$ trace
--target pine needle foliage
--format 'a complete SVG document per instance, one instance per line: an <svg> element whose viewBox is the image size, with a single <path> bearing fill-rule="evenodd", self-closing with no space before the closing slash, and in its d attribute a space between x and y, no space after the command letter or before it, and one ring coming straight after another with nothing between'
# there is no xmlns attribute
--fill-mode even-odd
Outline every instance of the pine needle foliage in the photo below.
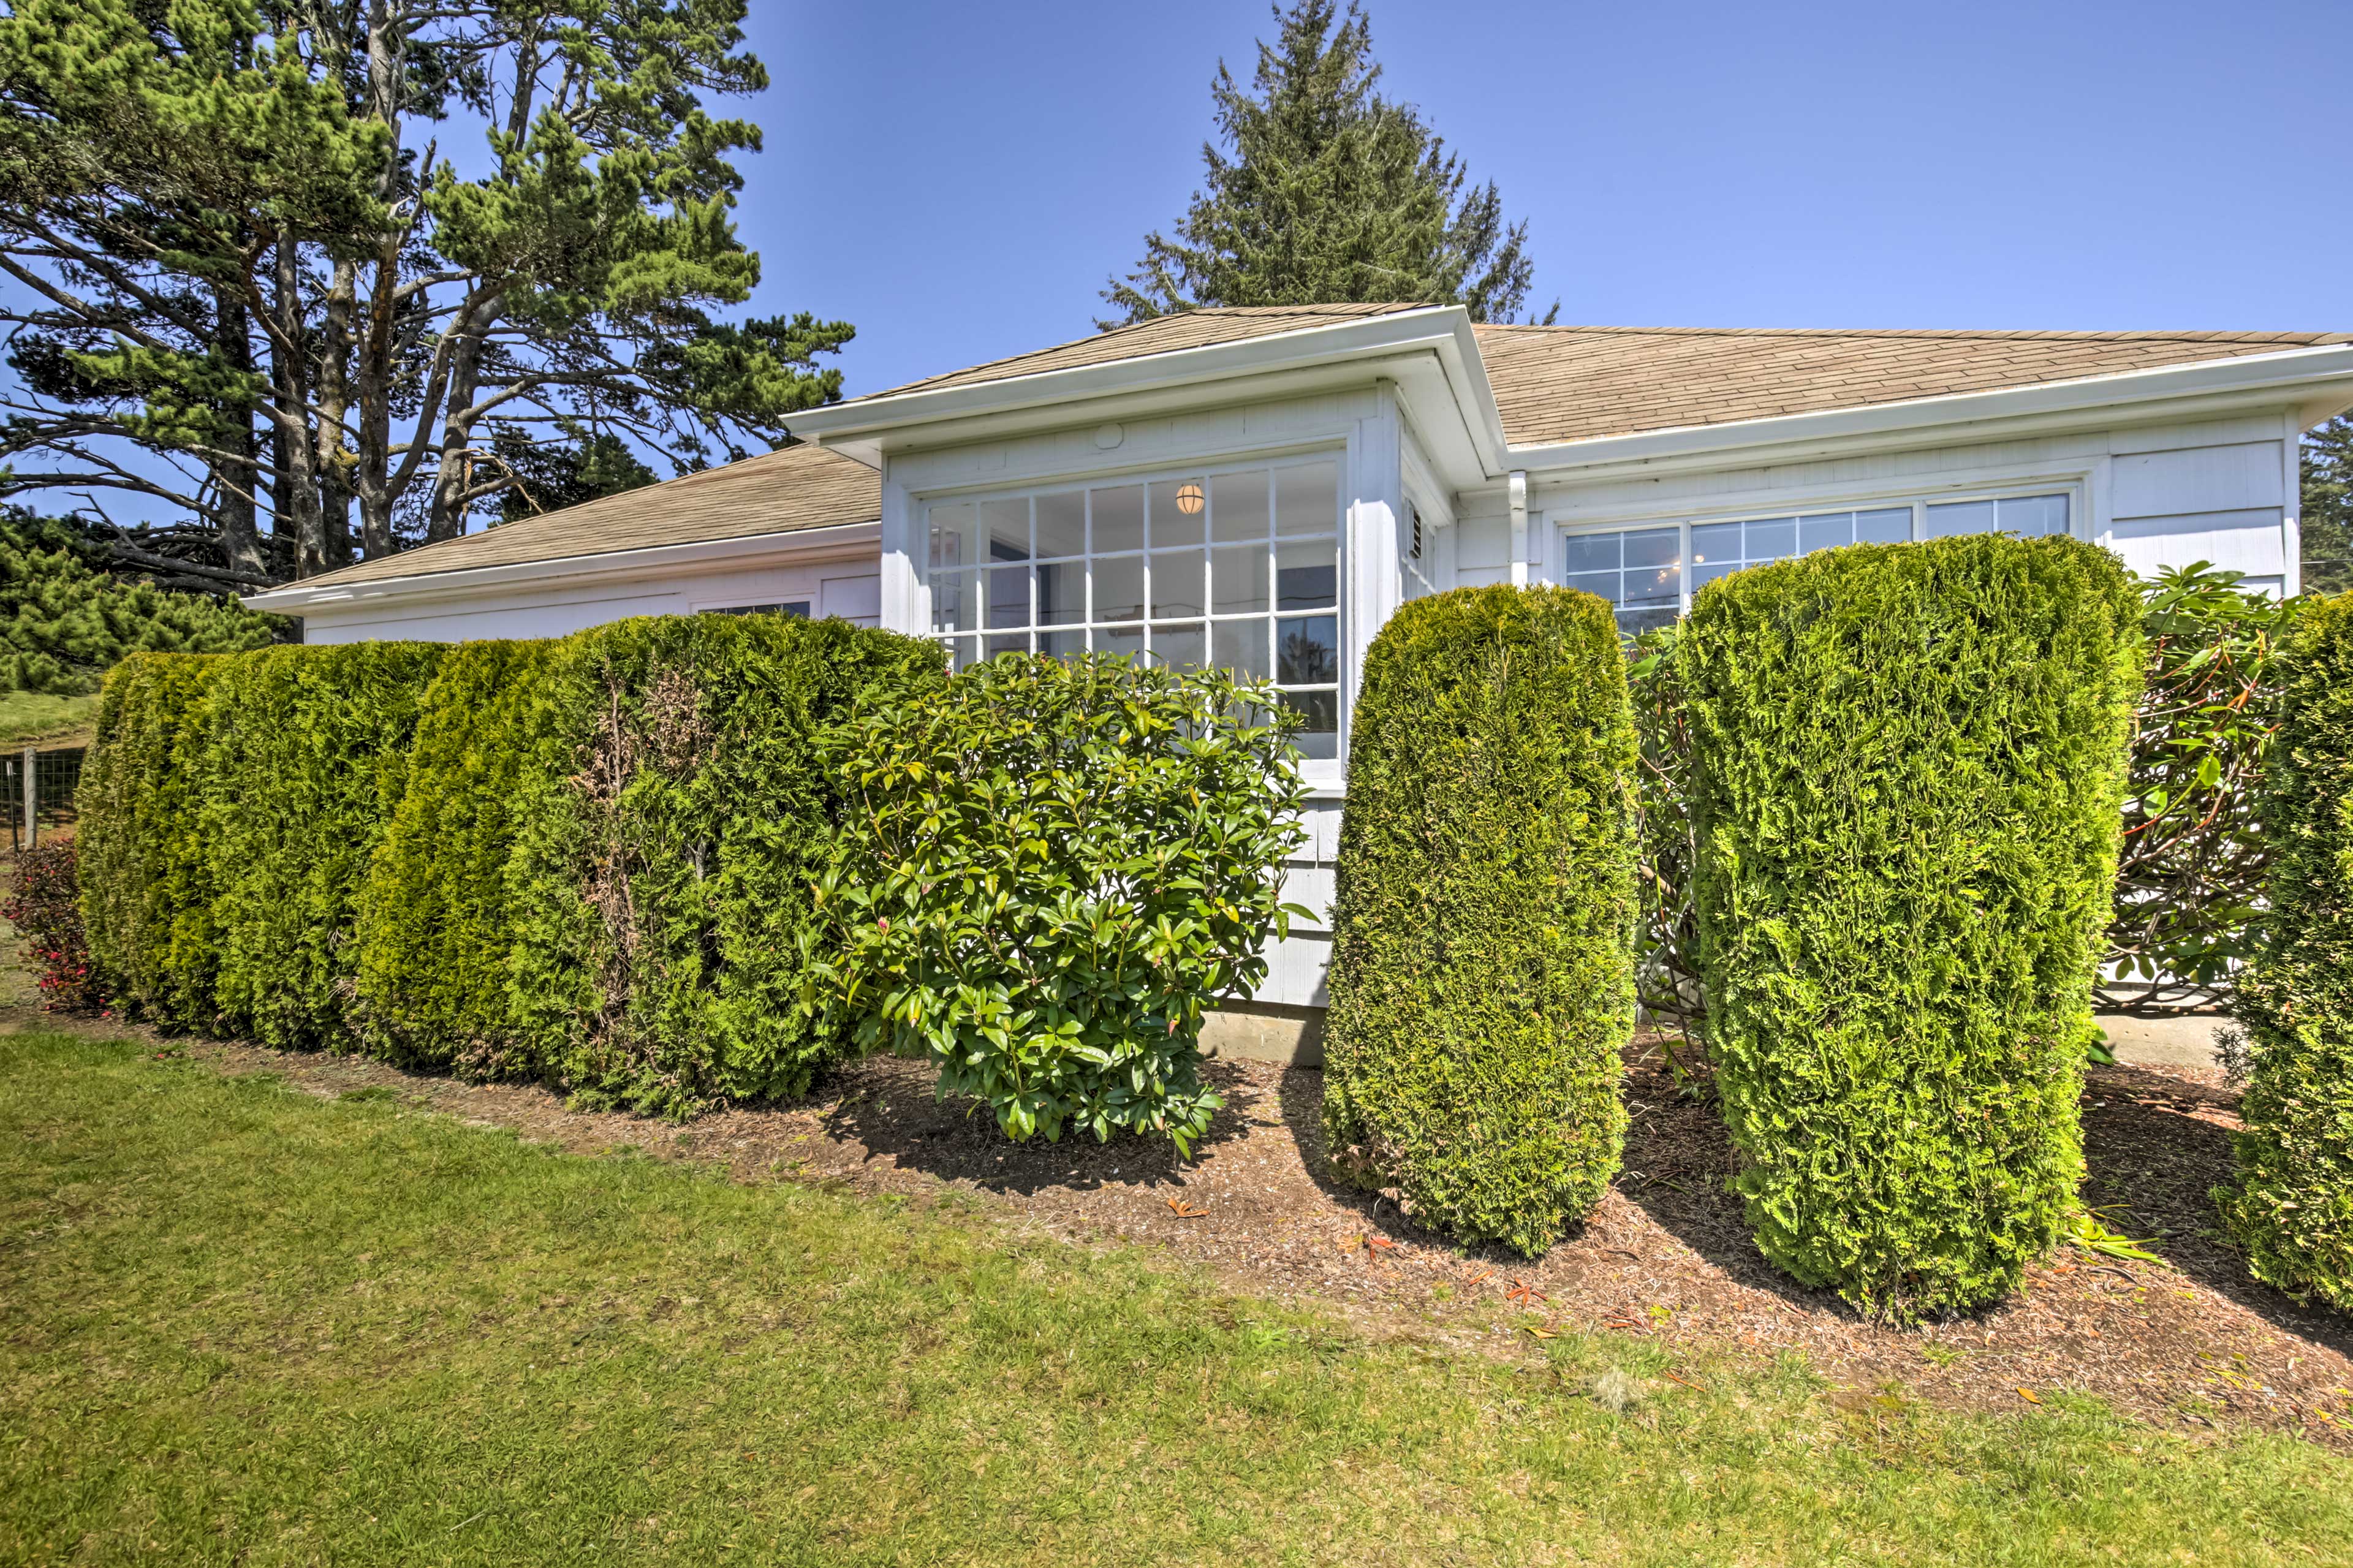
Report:
<svg viewBox="0 0 2353 1568"><path fill-rule="evenodd" d="M368 1052L407 1066L455 1068L469 1076L490 1077L530 1070L533 1057L514 1028L507 979L513 924L507 870L516 842L519 800L553 780L560 757L544 687L556 643L532 640L469 642L450 649L423 696L403 793L372 862L360 900L354 1008L359 1033Z"/></svg>
<svg viewBox="0 0 2353 1568"><path fill-rule="evenodd" d="M1701 590L1675 655L1692 723L1696 900L1711 1045L1750 1224L1766 1258L1807 1285L1832 1288L1871 1316L1905 1321L1981 1307L2014 1289L2027 1263L2053 1247L2083 1173L2078 1101L2102 933L2110 917L2130 720L2140 680L2139 604L2114 557L2080 541L1977 535L1912 544L1849 547L1738 574Z"/></svg>
<svg viewBox="0 0 2353 1568"><path fill-rule="evenodd" d="M215 868L199 820L204 797L206 694L233 661L223 656L142 652L132 654L109 673L101 694L96 736L77 790L79 898L98 986L115 1005L167 1028L195 1029L212 1024L219 946L213 909Z"/></svg>
<svg viewBox="0 0 2353 1568"><path fill-rule="evenodd" d="M1455 591L1406 604L1373 640L1354 721L1341 838L1325 1052L1324 1133L1343 1173L1371 1187L1397 1186L1418 1218L1461 1237L1535 1256L1595 1205L1619 1167L1627 1120L1620 1095L1621 1053L1632 1032L1636 899L1632 787L1637 744L1618 631L1609 605L1577 590L1495 586Z"/></svg>
<svg viewBox="0 0 2353 1568"><path fill-rule="evenodd" d="M2274 866L2254 960L2238 980L2235 1008L2247 1037L2249 1065L2235 1187L2217 1193L2230 1229L2244 1247L2255 1278L2282 1289L2353 1311L2353 817L2346 804L2353 798L2353 593L2309 603L2287 647L2281 729L2274 742L2263 801Z"/></svg>
<svg viewBox="0 0 2353 1568"><path fill-rule="evenodd" d="M1146 237L1144 258L1125 279L1112 279L1102 294L1114 313L1104 328L1196 308L1343 303L1463 304L1481 321L1515 321L1532 285L1525 224L1507 225L1496 185L1471 185L1466 167L1412 107L1381 98L1368 22L1356 0L1301 0L1288 11L1276 10L1277 41L1261 44L1250 93L1243 90L1222 62L1211 88L1219 142L1204 144L1205 181L1170 238L1156 231Z"/></svg>
<svg viewBox="0 0 2353 1568"><path fill-rule="evenodd" d="M243 608L238 603L122 580L95 568L88 542L69 525L13 508L0 508L0 690L73 695L98 690L106 670L134 651L209 653L266 647L292 636L295 622Z"/></svg>
<svg viewBox="0 0 2353 1568"><path fill-rule="evenodd" d="M219 943L215 998L223 1028L277 1048L350 1047L349 994L358 963L357 905L370 860L406 784L410 743L422 696L446 651L439 644L364 642L336 646L273 647L232 658L206 689L198 829L210 859L211 918Z"/></svg>
<svg viewBox="0 0 2353 1568"><path fill-rule="evenodd" d="M2339 416L2305 435L2300 450L2300 547L2303 589L2307 593L2335 595L2353 588L2353 417Z"/></svg>
<svg viewBox="0 0 2353 1568"><path fill-rule="evenodd" d="M813 890L836 834L837 804L815 750L818 732L875 685L916 687L945 679L938 644L826 620L705 616L628 619L573 635L552 654L545 679L546 721L563 747L561 764L522 796L512 868L514 1025L541 1054L541 1069L584 1103L684 1118L720 1102L799 1094L846 1042L803 1007L802 935L813 926Z"/></svg>

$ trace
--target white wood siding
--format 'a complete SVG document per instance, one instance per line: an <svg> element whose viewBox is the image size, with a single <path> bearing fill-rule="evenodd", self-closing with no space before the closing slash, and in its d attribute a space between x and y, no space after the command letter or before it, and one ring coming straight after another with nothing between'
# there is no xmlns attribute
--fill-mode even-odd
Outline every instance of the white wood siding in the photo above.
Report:
<svg viewBox="0 0 2353 1568"><path fill-rule="evenodd" d="M879 582L871 549L846 559L765 567L735 560L724 567L633 583L608 580L516 588L511 592L403 605L358 601L351 605L317 607L304 614L304 642L333 645L375 638L441 641L554 637L633 616L689 613L731 605L806 601L815 616L838 615L861 625L877 625Z"/></svg>

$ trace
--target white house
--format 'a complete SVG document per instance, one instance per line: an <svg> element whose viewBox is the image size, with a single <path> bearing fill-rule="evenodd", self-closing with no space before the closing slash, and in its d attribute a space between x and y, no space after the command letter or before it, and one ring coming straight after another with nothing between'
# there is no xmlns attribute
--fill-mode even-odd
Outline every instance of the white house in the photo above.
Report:
<svg viewBox="0 0 2353 1568"><path fill-rule="evenodd" d="M2315 333L1665 330L1475 325L1460 307L1333 306L1202 310L1140 324L806 413L792 426L803 446L303 581L248 602L303 618L307 641L547 636L630 615L763 609L846 618L943 638L959 664L1008 649L1105 649L1273 676L1303 711L1315 802L1291 897L1327 909L1351 698L1368 640L1403 600L1467 584L1554 581L1602 594L1630 628L1673 617L1701 582L1743 565L1857 540L1907 540L1981 529L2071 533L2112 548L2136 571L2209 560L2288 595L2297 591L2298 436L2353 405L2353 338ZM1290 1048L1321 1007L1327 937L1311 930L1282 944L1255 1007L1223 1021L1228 1048Z"/></svg>

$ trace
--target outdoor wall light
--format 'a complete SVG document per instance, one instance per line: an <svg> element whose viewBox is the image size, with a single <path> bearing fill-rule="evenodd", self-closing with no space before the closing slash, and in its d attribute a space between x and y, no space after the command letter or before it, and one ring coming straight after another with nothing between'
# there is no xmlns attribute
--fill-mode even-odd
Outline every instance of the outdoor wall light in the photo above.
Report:
<svg viewBox="0 0 2353 1568"><path fill-rule="evenodd" d="M1187 482L1179 487L1176 494L1176 505L1180 512L1188 516L1200 513L1204 506L1204 494L1201 485L1192 482Z"/></svg>

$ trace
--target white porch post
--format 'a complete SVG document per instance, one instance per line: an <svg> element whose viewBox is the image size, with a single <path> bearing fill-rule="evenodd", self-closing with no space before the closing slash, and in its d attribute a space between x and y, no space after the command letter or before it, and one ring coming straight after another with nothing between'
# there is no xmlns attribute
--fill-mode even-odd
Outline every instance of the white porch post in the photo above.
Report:
<svg viewBox="0 0 2353 1568"><path fill-rule="evenodd" d="M880 539L880 624L883 629L922 636L931 631L927 590L917 571L918 552L923 546L919 519L904 488L892 479L886 458L882 486Z"/></svg>
<svg viewBox="0 0 2353 1568"><path fill-rule="evenodd" d="M1401 423L1394 386L1384 381L1377 388L1375 413L1357 421L1348 452L1346 527L1346 594L1344 637L1343 704L1353 705L1370 642L1403 601L1401 521L1406 514L1401 462Z"/></svg>
<svg viewBox="0 0 2353 1568"><path fill-rule="evenodd" d="M1513 586L1525 587L1529 579L1529 532L1526 472L1514 469L1508 476L1508 499L1511 542L1510 581Z"/></svg>

